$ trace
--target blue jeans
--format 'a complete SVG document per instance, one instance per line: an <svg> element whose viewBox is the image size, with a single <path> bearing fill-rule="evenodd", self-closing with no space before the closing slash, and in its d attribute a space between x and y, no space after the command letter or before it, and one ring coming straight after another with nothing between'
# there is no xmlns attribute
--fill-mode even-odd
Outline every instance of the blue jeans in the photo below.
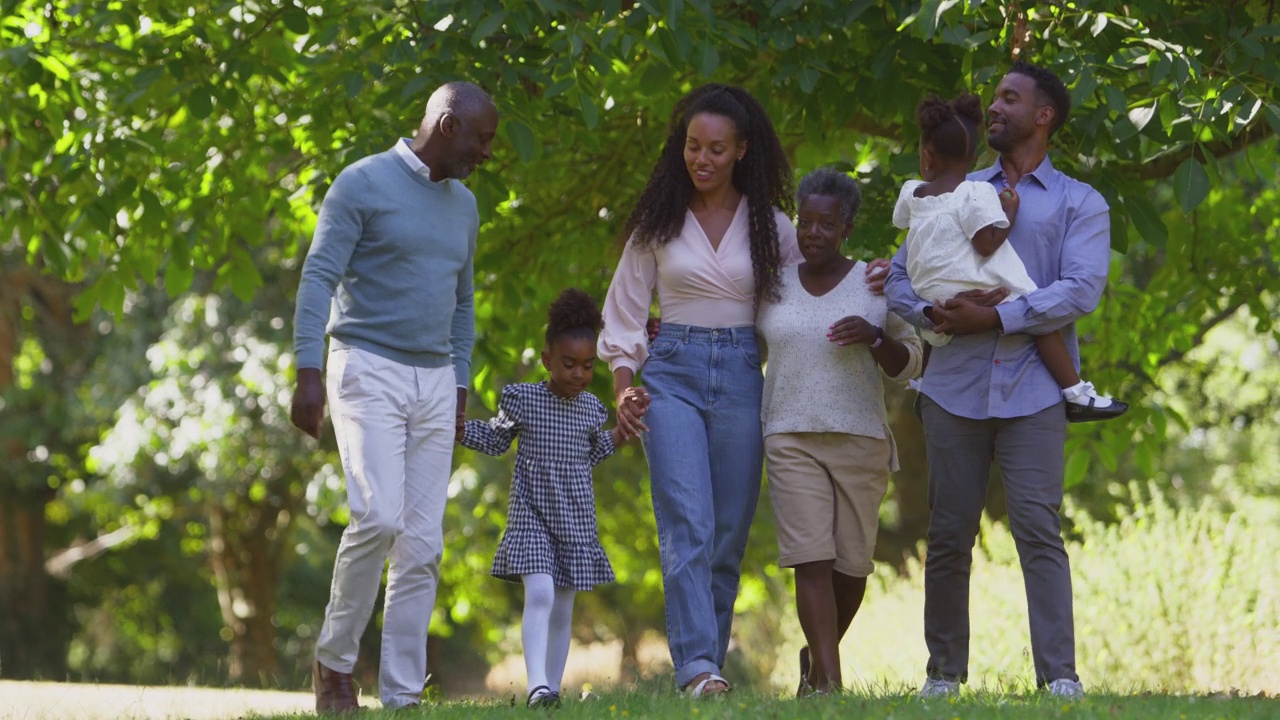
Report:
<svg viewBox="0 0 1280 720"><path fill-rule="evenodd" d="M662 565L668 641L679 687L684 687L700 673L720 673L727 652L744 551L761 486L763 445L760 415L762 387L761 359L753 327L711 329L663 323L642 370L642 380L652 399L644 421L649 429L644 437Z"/></svg>

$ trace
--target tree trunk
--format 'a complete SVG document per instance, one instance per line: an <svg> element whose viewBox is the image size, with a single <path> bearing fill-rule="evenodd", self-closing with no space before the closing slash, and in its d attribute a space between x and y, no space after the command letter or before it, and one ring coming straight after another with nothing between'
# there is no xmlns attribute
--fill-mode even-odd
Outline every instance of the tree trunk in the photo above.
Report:
<svg viewBox="0 0 1280 720"><path fill-rule="evenodd" d="M228 676L232 683L266 687L279 685L279 665L276 647L277 632L274 622L278 585L296 501L289 499L287 483L283 483L282 493L269 491L263 501L253 502L242 496L235 496L229 504L210 503L208 513L210 531L209 560L214 574L222 617L230 636Z"/></svg>
<svg viewBox="0 0 1280 720"><path fill-rule="evenodd" d="M69 625L59 614L66 606L62 585L49 578L44 569L45 507L53 492L23 493L9 488L0 507L0 677L12 679L64 679L66 669L65 650Z"/></svg>

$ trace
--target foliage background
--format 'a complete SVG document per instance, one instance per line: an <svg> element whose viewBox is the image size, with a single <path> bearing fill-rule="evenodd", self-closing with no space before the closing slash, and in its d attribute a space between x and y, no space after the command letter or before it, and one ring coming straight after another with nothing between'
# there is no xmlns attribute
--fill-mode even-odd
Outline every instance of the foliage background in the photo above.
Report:
<svg viewBox="0 0 1280 720"><path fill-rule="evenodd" d="M890 253L898 238L887 219L899 184L915 170L913 108L925 93L985 92L1015 53L1058 70L1071 87L1075 112L1056 140L1055 165L1099 188L1112 208L1113 277L1100 309L1081 324L1088 378L1136 404L1122 421L1071 431L1068 473L1077 540L1118 548L1139 515L1176 533L1181 512L1264 513L1274 527L1277 480L1277 146L1280 106L1274 3L1260 0L1039 3L944 0L920 2L601 1L275 0L224 2L0 0L0 379L0 650L5 676L302 687L344 512L331 438L313 445L288 428L292 297L320 198L338 169L416 127L426 95L441 81L466 77L492 91L504 118L494 160L471 181L482 211L473 415L485 417L503 383L533 377L546 302L570 283L603 297L617 254L617 233L657 154L671 105L687 89L708 79L742 84L765 102L799 173L833 162L858 174L866 197L851 251L866 256ZM435 656L453 659L436 680L464 691L510 646L519 593L484 576L501 527L510 462L460 454L450 491L444 583L432 623ZM660 584L643 461L634 447L599 468L600 525L620 583L580 599L577 637L622 644L621 678L636 674L641 644L662 626ZM776 568L769 514L761 512L747 560L734 669L764 682L775 673L775 649L797 638L784 621L791 578ZM903 394L888 397L904 462L885 505L879 556L885 571L910 573L926 523L920 431ZM1143 515L1130 482L1155 482L1170 510ZM1199 546L1164 545L1161 564L1196 564ZM1224 609L1222 627L1246 627L1262 604ZM1150 658L1175 644L1172 631L1141 640ZM1263 528L1205 521L1207 538ZM1003 504L997 476L988 510L999 521ZM999 672L1025 673L1027 663L1014 652ZM1187 683L1213 688L1221 677L1188 675ZM376 659L376 621L362 647ZM1217 636L1205 641L1217 653L1236 647Z"/></svg>

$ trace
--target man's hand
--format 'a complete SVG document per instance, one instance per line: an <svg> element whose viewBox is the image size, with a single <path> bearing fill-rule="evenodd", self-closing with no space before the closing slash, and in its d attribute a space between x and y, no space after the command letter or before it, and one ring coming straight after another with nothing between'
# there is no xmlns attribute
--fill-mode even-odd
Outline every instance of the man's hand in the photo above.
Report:
<svg viewBox="0 0 1280 720"><path fill-rule="evenodd" d="M455 418L455 442L461 442L463 438L465 426L465 410L467 398L467 390L462 387L457 387L457 402Z"/></svg>
<svg viewBox="0 0 1280 720"><path fill-rule="evenodd" d="M993 307L977 303L970 299L960 295L933 307L930 316L934 323L934 332L955 335L967 335L1001 329L999 314Z"/></svg>
<svg viewBox="0 0 1280 720"><path fill-rule="evenodd" d="M886 281L891 261L886 258L877 258L867 263L865 274L865 279L871 292L876 295L882 295L885 282Z"/></svg>
<svg viewBox="0 0 1280 720"><path fill-rule="evenodd" d="M291 420L294 425L309 435L318 440L322 429L325 400L325 391L320 369L316 368L298 368L295 389L291 405Z"/></svg>
<svg viewBox="0 0 1280 720"><path fill-rule="evenodd" d="M1011 292L1006 288L998 288L990 291L978 290L970 290L957 294L954 298L964 299L985 307L993 307L1003 302Z"/></svg>
<svg viewBox="0 0 1280 720"><path fill-rule="evenodd" d="M878 337L877 327L860 316L849 316L839 320L831 325L827 333L828 340L839 345L864 344L870 345L876 341Z"/></svg>

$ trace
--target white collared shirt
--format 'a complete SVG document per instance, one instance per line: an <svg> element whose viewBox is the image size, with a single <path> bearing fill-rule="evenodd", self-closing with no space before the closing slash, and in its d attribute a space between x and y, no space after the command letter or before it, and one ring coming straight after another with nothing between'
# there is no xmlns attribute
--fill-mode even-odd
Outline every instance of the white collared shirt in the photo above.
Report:
<svg viewBox="0 0 1280 720"><path fill-rule="evenodd" d="M424 177L430 180L430 168L411 150L410 145L411 139L407 138L402 138L394 145L393 149L401 159L403 159L415 173Z"/></svg>

